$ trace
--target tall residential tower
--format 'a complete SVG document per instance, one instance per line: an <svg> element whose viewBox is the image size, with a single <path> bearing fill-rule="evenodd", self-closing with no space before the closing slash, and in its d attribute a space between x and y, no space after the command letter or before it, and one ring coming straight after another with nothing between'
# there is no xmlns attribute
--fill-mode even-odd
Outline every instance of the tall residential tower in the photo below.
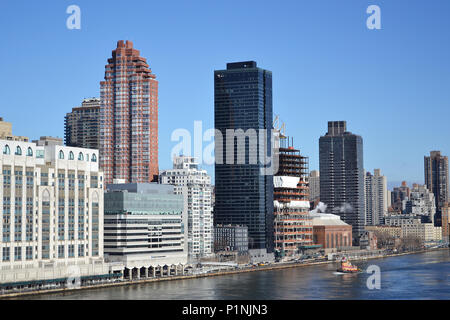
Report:
<svg viewBox="0 0 450 320"><path fill-rule="evenodd" d="M361 136L346 131L346 121L333 121L328 123L328 131L324 136L320 137L319 143L320 181L320 196L321 202L325 203L330 213L340 215L343 221L351 225L353 234L353 240L356 245L360 242L358 240L364 231L365 215L364 188L363 147L363 140Z"/></svg>
<svg viewBox="0 0 450 320"><path fill-rule="evenodd" d="M127 183L141 183L150 182L158 179L158 83L145 58L141 57L139 51L134 49L131 41L118 41L117 47L112 53L112 58L108 59L108 64L105 68L105 80L101 82L101 96L100 163L105 175L105 182L109 184L115 179L119 179Z"/></svg>

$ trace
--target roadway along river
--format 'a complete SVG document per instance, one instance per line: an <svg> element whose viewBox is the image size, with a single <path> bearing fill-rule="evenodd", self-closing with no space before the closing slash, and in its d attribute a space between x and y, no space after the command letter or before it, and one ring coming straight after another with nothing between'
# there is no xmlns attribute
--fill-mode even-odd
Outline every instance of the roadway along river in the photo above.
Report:
<svg viewBox="0 0 450 320"><path fill-rule="evenodd" d="M381 273L381 289L369 290L366 284L369 274L365 273L355 274L335 274L337 264L330 264L269 271L254 272L225 276L160 282L91 290L83 290L69 293L49 294L24 297L18 299L84 299L88 300L121 299L147 299L151 300L164 299L192 300L221 299L261 299L379 299L450 299L450 250L440 250L432 252L369 260L364 262L359 261L354 263L364 270L370 265L376 265L380 267Z"/></svg>

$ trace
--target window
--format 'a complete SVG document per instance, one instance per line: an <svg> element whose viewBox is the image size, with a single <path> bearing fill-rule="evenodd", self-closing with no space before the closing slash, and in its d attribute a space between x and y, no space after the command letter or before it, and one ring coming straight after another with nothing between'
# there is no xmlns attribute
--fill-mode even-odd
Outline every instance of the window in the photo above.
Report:
<svg viewBox="0 0 450 320"><path fill-rule="evenodd" d="M29 147L27 151L27 156L33 157L31 156L33 156L33 152L31 147Z"/></svg>
<svg viewBox="0 0 450 320"><path fill-rule="evenodd" d="M20 147L18 146L17 145L15 155L22 155L22 151Z"/></svg>
<svg viewBox="0 0 450 320"><path fill-rule="evenodd" d="M86 161L89 161L89 154L86 154Z"/></svg>
<svg viewBox="0 0 450 320"><path fill-rule="evenodd" d="M21 261L22 259L22 248L20 247L15 247L14 250L14 260L17 261Z"/></svg>
<svg viewBox="0 0 450 320"><path fill-rule="evenodd" d="M62 150L59 152L59 159L64 159L64 154Z"/></svg>
<svg viewBox="0 0 450 320"><path fill-rule="evenodd" d="M2 261L10 261L10 248L8 247L4 247L2 250Z"/></svg>
<svg viewBox="0 0 450 320"><path fill-rule="evenodd" d="M78 158L79 161L83 161L84 159L84 157L82 153L80 151Z"/></svg>
<svg viewBox="0 0 450 320"><path fill-rule="evenodd" d="M69 160L74 160L74 155L72 151L70 151L69 156Z"/></svg>
<svg viewBox="0 0 450 320"><path fill-rule="evenodd" d="M97 162L97 158L95 154L93 154L92 157L92 162Z"/></svg>
<svg viewBox="0 0 450 320"><path fill-rule="evenodd" d="M5 145L3 150L3 154L8 155L10 154L10 149L8 145Z"/></svg>

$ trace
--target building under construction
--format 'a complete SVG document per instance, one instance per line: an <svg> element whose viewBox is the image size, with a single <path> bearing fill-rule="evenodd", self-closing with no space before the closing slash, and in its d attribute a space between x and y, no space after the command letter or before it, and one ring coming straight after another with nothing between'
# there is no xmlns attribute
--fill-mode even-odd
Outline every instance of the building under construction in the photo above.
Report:
<svg viewBox="0 0 450 320"><path fill-rule="evenodd" d="M302 156L299 150L294 149L292 142L280 132L279 165L278 173L274 177L274 218L275 240L275 250L280 257L287 257L299 254L301 249L307 248L313 245L313 227L309 212L310 205L309 198L308 173L309 169L308 163L309 161L308 157Z"/></svg>

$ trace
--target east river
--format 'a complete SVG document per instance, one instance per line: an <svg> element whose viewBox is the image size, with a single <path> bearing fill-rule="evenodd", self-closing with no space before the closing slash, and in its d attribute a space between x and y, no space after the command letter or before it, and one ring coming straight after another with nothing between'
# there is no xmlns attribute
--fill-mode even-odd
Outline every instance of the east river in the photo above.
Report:
<svg viewBox="0 0 450 320"><path fill-rule="evenodd" d="M367 280L372 275L367 273L351 274L339 274L335 272L337 264L318 265L268 271L261 271L214 277L158 282L70 292L21 297L17 299L62 299L91 300L128 299L137 300L144 299L153 300L164 299L187 300L228 299L232 300L251 299L265 300L270 299L288 300L310 299L450 299L450 249L430 252L354 262L365 272L370 265L377 265L380 269L380 289L368 289Z"/></svg>

